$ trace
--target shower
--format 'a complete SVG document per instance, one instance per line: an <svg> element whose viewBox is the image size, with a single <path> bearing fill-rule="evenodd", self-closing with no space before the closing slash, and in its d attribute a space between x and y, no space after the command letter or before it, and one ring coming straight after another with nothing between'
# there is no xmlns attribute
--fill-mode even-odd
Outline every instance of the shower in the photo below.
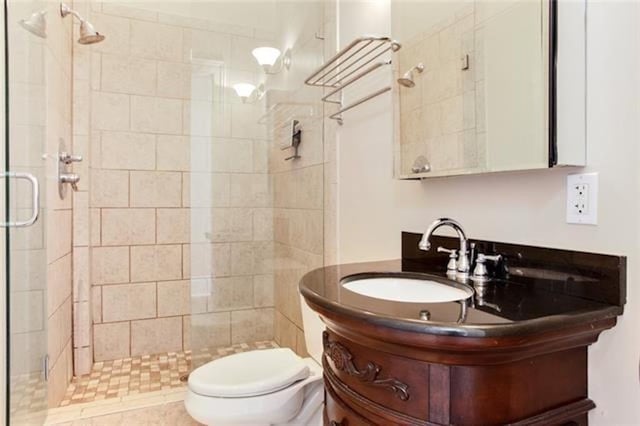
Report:
<svg viewBox="0 0 640 426"><path fill-rule="evenodd" d="M105 36L97 32L91 23L86 20L77 12L64 3L60 3L60 13L63 18L71 14L77 18L80 22L80 36L78 40L78 43L85 45L97 43L103 41L105 38Z"/></svg>
<svg viewBox="0 0 640 426"><path fill-rule="evenodd" d="M42 11L35 12L27 19L23 19L19 21L19 24L25 29L31 33L41 38L46 38L46 11L42 10Z"/></svg>
<svg viewBox="0 0 640 426"><path fill-rule="evenodd" d="M413 67L405 73L402 77L397 80L399 84L407 88L411 88L415 86L414 75L414 70L421 74L424 70L424 66L423 63L419 63Z"/></svg>

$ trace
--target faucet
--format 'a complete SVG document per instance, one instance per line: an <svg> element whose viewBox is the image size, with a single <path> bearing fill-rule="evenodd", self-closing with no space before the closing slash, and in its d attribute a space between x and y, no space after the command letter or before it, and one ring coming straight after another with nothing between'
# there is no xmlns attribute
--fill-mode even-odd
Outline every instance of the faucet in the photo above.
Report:
<svg viewBox="0 0 640 426"><path fill-rule="evenodd" d="M425 251L429 251L431 247L430 239L434 231L443 226L451 226L456 232L460 241L460 246L457 267L457 275L461 278L467 278L470 267L467 251L468 241L465 233L460 223L450 218L441 218L434 221L423 235L419 243L419 249Z"/></svg>

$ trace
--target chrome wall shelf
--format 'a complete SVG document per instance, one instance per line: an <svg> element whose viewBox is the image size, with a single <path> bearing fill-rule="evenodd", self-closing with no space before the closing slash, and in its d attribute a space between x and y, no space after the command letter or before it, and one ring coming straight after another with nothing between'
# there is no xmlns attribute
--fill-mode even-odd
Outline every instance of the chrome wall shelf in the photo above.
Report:
<svg viewBox="0 0 640 426"><path fill-rule="evenodd" d="M321 99L325 102L340 105L340 110L328 116L342 124L342 113L347 111L365 102L391 90L390 85L345 106L342 105L341 96L344 89L374 71L386 65L390 65L392 61L382 57L388 52L395 52L402 48L400 44L388 37L370 36L361 36L350 43L319 68L309 77L304 81L308 85L333 89Z"/></svg>

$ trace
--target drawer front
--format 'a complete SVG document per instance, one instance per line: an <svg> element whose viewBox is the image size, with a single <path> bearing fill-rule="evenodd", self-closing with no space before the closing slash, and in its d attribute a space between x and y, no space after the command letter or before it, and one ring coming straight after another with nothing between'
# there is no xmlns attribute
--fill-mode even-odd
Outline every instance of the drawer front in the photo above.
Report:
<svg viewBox="0 0 640 426"><path fill-rule="evenodd" d="M422 420L428 420L429 406L429 364L424 362L410 359L364 347L327 330L323 333L324 355L324 364L338 380L355 393L362 397L388 409Z"/></svg>
<svg viewBox="0 0 640 426"><path fill-rule="evenodd" d="M346 406L332 390L330 386L325 386L325 393L324 426L359 426L372 425L368 422L362 417Z"/></svg>

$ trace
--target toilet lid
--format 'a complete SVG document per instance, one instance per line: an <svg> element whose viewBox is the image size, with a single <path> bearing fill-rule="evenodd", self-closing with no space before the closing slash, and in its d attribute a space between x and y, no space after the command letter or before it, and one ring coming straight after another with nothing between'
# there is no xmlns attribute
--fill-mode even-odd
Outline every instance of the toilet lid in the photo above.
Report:
<svg viewBox="0 0 640 426"><path fill-rule="evenodd" d="M299 380L307 378L310 374L309 367L303 362L301 358L288 348L275 348L277 349L258 350L231 355L210 362L196 369L189 375L188 384L191 390L200 395L216 397L245 397L262 395L282 389Z"/></svg>

